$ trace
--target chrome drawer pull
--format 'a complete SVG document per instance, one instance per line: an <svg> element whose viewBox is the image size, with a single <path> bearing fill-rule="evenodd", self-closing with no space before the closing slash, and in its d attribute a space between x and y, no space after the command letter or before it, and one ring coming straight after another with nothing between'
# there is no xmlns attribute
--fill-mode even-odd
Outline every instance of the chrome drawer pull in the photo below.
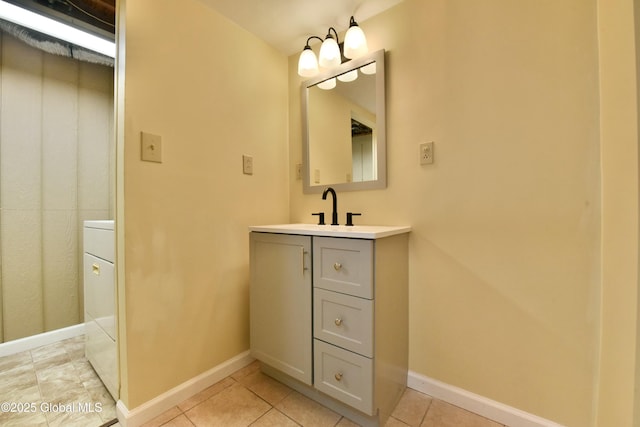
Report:
<svg viewBox="0 0 640 427"><path fill-rule="evenodd" d="M339 271L342 267L341 263L337 262L333 264L335 265L333 266L336 271Z"/></svg>
<svg viewBox="0 0 640 427"><path fill-rule="evenodd" d="M341 326L343 321L342 320L341 318L336 318L334 322L336 326Z"/></svg>
<svg viewBox="0 0 640 427"><path fill-rule="evenodd" d="M339 372L340 373L336 373L334 376L337 381L341 381L343 376L343 374Z"/></svg>
<svg viewBox="0 0 640 427"><path fill-rule="evenodd" d="M94 263L93 265L92 263L92 272L97 275L100 275L100 266L98 264Z"/></svg>
<svg viewBox="0 0 640 427"><path fill-rule="evenodd" d="M305 255L309 253L303 249L305 248L303 247L301 247L301 254L302 272L302 273L304 277L304 272L308 270L308 269L305 265Z"/></svg>

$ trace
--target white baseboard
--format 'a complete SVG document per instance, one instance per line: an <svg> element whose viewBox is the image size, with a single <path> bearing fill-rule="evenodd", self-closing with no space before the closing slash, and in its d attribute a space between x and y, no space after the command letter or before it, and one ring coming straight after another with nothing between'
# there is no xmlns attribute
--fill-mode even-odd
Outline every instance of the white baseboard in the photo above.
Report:
<svg viewBox="0 0 640 427"><path fill-rule="evenodd" d="M410 388L510 427L563 427L562 425L470 392L414 372L409 371L407 386ZM129 410L122 401L118 401L116 407L119 422L124 427L138 427L208 387L222 380L236 371L250 364L254 359L250 356L249 351L246 351L152 399L133 409Z"/></svg>
<svg viewBox="0 0 640 427"><path fill-rule="evenodd" d="M7 342L0 344L0 357L7 356L36 348L41 346L51 344L66 339L81 335L85 333L85 327L84 323L83 323L47 332Z"/></svg>
<svg viewBox="0 0 640 427"><path fill-rule="evenodd" d="M249 354L248 350L199 375L181 384L143 404L131 410L128 409L122 401L118 401L116 406L117 416L120 423L123 427L137 427L161 414L210 386L222 380L231 374L251 363L254 359Z"/></svg>
<svg viewBox="0 0 640 427"><path fill-rule="evenodd" d="M559 424L498 402L462 389L419 374L411 371L408 374L408 387L433 397L510 427L564 427Z"/></svg>

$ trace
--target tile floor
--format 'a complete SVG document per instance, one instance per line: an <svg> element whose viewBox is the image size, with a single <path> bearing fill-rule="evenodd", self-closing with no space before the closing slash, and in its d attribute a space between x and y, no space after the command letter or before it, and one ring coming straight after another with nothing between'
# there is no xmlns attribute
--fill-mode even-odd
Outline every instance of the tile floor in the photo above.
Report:
<svg viewBox="0 0 640 427"><path fill-rule="evenodd" d="M350 427L357 426L353 422L305 397L297 392L261 373L257 361L188 399L147 423L142 427L213 427L217 426L230 427L294 427L298 426L313 427ZM503 427L500 424L410 389L407 389L385 427Z"/></svg>
<svg viewBox="0 0 640 427"><path fill-rule="evenodd" d="M35 412L0 412L0 426L33 426L98 427L115 418L115 404L84 356L84 337L78 337L14 355L0 358L0 402L35 403ZM260 372L259 363L255 362L188 399L145 424L144 427L247 427L291 426L320 427L352 427L356 424L294 391ZM408 388L385 427L501 427L502 425ZM42 411L42 405L72 405L101 403L101 410L84 412Z"/></svg>
<svg viewBox="0 0 640 427"><path fill-rule="evenodd" d="M46 346L0 358L0 403L3 403L0 413L0 426L34 426L97 427L116 417L115 403L84 356L84 336L79 336ZM4 402L14 406L7 412Z"/></svg>

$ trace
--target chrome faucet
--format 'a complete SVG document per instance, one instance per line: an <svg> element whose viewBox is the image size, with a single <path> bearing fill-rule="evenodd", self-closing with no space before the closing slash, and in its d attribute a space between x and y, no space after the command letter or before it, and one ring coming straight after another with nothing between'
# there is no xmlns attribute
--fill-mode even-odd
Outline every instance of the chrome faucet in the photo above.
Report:
<svg viewBox="0 0 640 427"><path fill-rule="evenodd" d="M339 225L338 223L337 202L337 197L336 193L334 189L330 187L329 187L324 190L324 191L322 195L322 200L326 200L328 192L332 194L333 200L332 222L331 225Z"/></svg>

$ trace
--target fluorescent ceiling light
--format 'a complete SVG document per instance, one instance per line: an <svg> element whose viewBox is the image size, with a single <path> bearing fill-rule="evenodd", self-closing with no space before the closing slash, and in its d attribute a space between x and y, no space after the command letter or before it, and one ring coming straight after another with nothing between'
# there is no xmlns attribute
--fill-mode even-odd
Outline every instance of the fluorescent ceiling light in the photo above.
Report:
<svg viewBox="0 0 640 427"><path fill-rule="evenodd" d="M22 26L51 36L102 54L115 59L115 43L83 31L49 18L0 0L0 18Z"/></svg>

